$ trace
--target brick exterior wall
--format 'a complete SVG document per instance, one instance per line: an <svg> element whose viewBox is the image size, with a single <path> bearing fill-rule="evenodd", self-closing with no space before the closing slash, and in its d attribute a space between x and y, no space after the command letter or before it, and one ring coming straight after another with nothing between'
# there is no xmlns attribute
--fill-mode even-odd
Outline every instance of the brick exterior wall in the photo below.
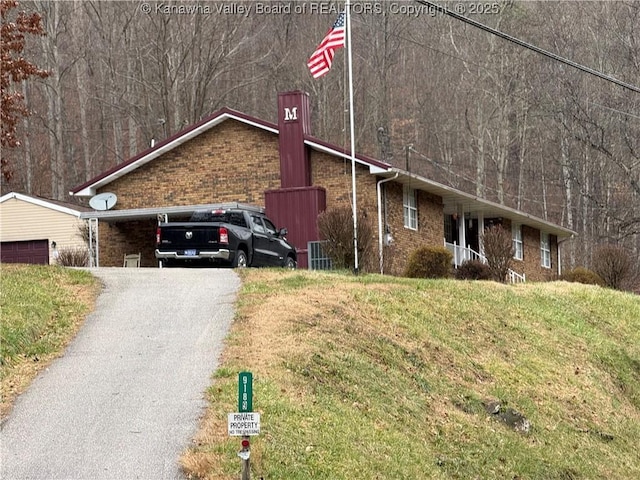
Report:
<svg viewBox="0 0 640 480"><path fill-rule="evenodd" d="M350 207L352 199L352 170L350 161L337 158L322 152L312 151L310 156L312 184L324 187L327 192L327 209L339 207ZM369 172L369 168L356 163L356 180L357 206L360 211L366 212L368 216L377 212L376 186L376 179Z"/></svg>
<svg viewBox="0 0 640 480"><path fill-rule="evenodd" d="M394 239L393 244L383 249L384 272L400 276L405 269L405 261L412 251L422 245L442 246L444 235L443 211L441 198L422 191L418 192L417 200L418 216L418 230L414 231L404 227L403 206L403 185L393 181L383 184L383 202L386 197L386 222ZM351 161L338 159L327 154L319 152L312 152L311 157L312 180L314 184L323 186L327 191L327 210L339 207L351 207L352 193ZM368 167L356 164L356 185L358 210L365 213L368 220L372 223L374 235L373 242L376 247L374 258L369 260L373 266L373 271L379 271L378 241L377 194L377 182L381 179L369 174Z"/></svg>
<svg viewBox="0 0 640 480"><path fill-rule="evenodd" d="M141 266L148 267L157 266L157 261L154 256L154 251L156 227L156 220L139 220L134 221L110 223L100 222L99 225L100 259L99 257L100 266L122 266L125 254L141 253Z"/></svg>
<svg viewBox="0 0 640 480"><path fill-rule="evenodd" d="M442 199L423 191L417 191L418 229L412 230L404 226L403 197L403 185L392 181L384 184L384 199L386 196L386 220L394 242L389 246L385 247L383 252L385 272L395 275L402 275L406 266L406 260L415 249L424 245L435 246L444 246L444 223Z"/></svg>
<svg viewBox="0 0 640 480"><path fill-rule="evenodd" d="M526 281L549 281L557 278L558 256L558 248L557 237L553 235L549 235L549 240L551 252L551 268L546 268L542 266L541 257L540 230L524 225L522 227L523 251L523 259L519 260L513 259L511 268L516 272L520 274L526 273ZM511 232L512 224L510 220L504 218L503 225L507 230Z"/></svg>
<svg viewBox="0 0 640 480"><path fill-rule="evenodd" d="M97 193L108 191L117 194L118 202L114 210L238 201L258 205L264 205L264 191L280 187L278 136L232 120L228 120L109 184ZM124 254L142 252L141 266L158 266L154 255L155 233L155 221L142 222L118 222L111 224L99 222L100 266L122 266Z"/></svg>
<svg viewBox="0 0 640 480"><path fill-rule="evenodd" d="M524 263L521 269L525 272L527 281L548 281L557 278L557 237L550 235L549 240L551 252L551 268L546 268L541 265L540 230L523 225L522 230L524 253L524 257L522 261L514 261L514 267L519 263ZM513 268L520 273L519 268Z"/></svg>
<svg viewBox="0 0 640 480"><path fill-rule="evenodd" d="M264 190L280 187L278 144L277 136L232 120L228 120L164 154L160 157L109 184L102 190L116 193L119 201L114 209L126 209L165 206L174 206L232 201L239 201L254 204L264 204Z"/></svg>
<svg viewBox="0 0 640 480"><path fill-rule="evenodd" d="M351 208L352 200L352 176L351 161L337 158L322 152L312 151L310 156L312 184L326 188L326 205L327 211L344 207ZM372 228L372 241L375 246L373 258L359 258L359 266L361 270L378 271L375 267L378 263L377 248L378 243L377 234L377 211L376 178L369 174L369 168L356 163L356 182L357 204L358 211L365 215ZM360 238L361 242L365 239Z"/></svg>

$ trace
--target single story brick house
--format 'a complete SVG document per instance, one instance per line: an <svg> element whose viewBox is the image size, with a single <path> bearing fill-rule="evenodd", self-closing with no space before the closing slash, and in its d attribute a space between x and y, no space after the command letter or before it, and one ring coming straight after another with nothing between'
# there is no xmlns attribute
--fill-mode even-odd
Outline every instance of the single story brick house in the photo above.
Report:
<svg viewBox="0 0 640 480"><path fill-rule="evenodd" d="M81 225L87 222L80 219L81 214L92 209L68 203L16 192L10 192L0 197L0 258L3 263L54 264L58 253L62 249L86 248L81 233Z"/></svg>
<svg viewBox="0 0 640 480"><path fill-rule="evenodd" d="M77 187L70 192L73 196L88 198L100 193L113 192L118 198L116 206L110 210L85 213L81 216L98 224L100 266L119 266L126 253L142 253L142 267L159 266L154 257L154 240L158 214L165 214L171 218L179 218L216 203L237 202L262 206L278 227L287 227L289 241L297 247L300 269L309 265L309 242L318 241L317 215L326 210L351 205L352 185L351 155L344 149L314 137L311 130L309 97L305 92L294 91L278 94L278 123L274 124L231 109L225 108ZM552 279L560 270L560 243L575 234L571 230L525 213L471 195L367 156L355 154L357 206L376 227L379 265L386 273L401 274L411 251L422 245L448 246L458 262L482 253L481 227L498 222L512 231L516 255L513 270L531 280Z"/></svg>

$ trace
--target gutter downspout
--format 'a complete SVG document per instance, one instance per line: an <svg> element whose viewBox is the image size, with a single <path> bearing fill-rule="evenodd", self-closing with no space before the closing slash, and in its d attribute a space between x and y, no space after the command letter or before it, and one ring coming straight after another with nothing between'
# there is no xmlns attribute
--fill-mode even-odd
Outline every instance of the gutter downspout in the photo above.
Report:
<svg viewBox="0 0 640 480"><path fill-rule="evenodd" d="M396 172L394 177L383 179L377 182L377 192L378 214L378 225L379 245L379 249L380 273L384 275L383 266L383 232L382 221L383 223L382 215L381 184L394 180L398 178L399 174L400 173Z"/></svg>

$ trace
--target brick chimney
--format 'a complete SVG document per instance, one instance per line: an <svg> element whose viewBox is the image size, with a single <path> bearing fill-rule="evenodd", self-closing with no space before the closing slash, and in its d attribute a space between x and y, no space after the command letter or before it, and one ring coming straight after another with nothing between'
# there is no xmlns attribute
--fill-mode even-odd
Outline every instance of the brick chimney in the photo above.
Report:
<svg viewBox="0 0 640 480"><path fill-rule="evenodd" d="M292 91L278 94L278 115L281 188L305 187L311 185L311 176L308 152L304 144L304 135L310 134L311 130L310 123L310 114L309 97L307 93L302 91Z"/></svg>
<svg viewBox="0 0 640 480"><path fill-rule="evenodd" d="M323 186L312 186L309 152L304 143L304 136L310 134L310 110L308 93L300 91L292 91L278 94L278 120L281 188L265 191L265 206L267 215L280 227L285 227L289 230L288 239L297 249L299 268L308 268L308 242L319 240L317 216L326 209L326 191Z"/></svg>

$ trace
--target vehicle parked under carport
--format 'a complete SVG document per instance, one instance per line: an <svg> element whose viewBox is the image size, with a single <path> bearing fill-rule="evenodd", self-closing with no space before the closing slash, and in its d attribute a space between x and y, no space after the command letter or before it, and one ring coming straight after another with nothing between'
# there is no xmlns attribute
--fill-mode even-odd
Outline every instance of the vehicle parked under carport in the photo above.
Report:
<svg viewBox="0 0 640 480"><path fill-rule="evenodd" d="M222 204L217 208L195 211L188 222L159 222L157 228L155 257L161 262L161 266L225 265L242 268L250 266L257 267L277 267L296 268L297 262L296 249L286 241L287 230L283 228L278 230L273 223L265 216L262 208L249 205L237 204L228 205Z"/></svg>

